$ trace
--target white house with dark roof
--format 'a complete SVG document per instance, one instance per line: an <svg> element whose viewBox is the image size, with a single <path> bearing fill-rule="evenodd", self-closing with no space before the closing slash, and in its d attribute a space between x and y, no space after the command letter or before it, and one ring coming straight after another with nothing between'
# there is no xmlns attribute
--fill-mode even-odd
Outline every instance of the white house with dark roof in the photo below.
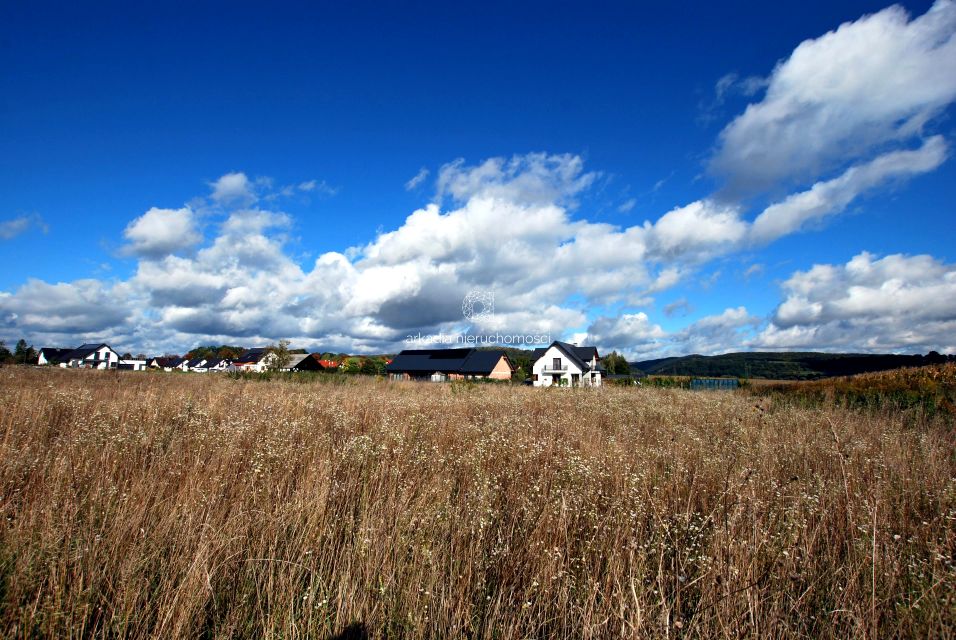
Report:
<svg viewBox="0 0 956 640"><path fill-rule="evenodd" d="M206 372L220 372L228 370L231 363L230 359L222 358L215 358L208 361L205 365Z"/></svg>
<svg viewBox="0 0 956 640"><path fill-rule="evenodd" d="M75 350L71 348L61 348L43 347L38 353L37 360L37 364L41 366L46 365L56 365L60 364L65 356Z"/></svg>
<svg viewBox="0 0 956 640"><path fill-rule="evenodd" d="M103 343L98 344L90 343L79 347L62 356L59 367L70 368L114 369L118 367L121 357L115 350Z"/></svg>
<svg viewBox="0 0 956 640"><path fill-rule="evenodd" d="M590 346L583 347L555 340L549 347L536 349L532 354L532 386L602 386L605 371L600 361L596 347Z"/></svg>
<svg viewBox="0 0 956 640"><path fill-rule="evenodd" d="M122 359L120 360L117 368L121 370L144 371L147 369L147 360L143 359L131 358L133 359Z"/></svg>
<svg viewBox="0 0 956 640"><path fill-rule="evenodd" d="M208 371L207 365L209 361L206 357L198 357L187 361L186 366L186 370L200 373L204 373Z"/></svg>
<svg viewBox="0 0 956 640"><path fill-rule="evenodd" d="M275 357L271 352L269 348L253 348L245 351L229 365L228 370L232 371L261 373L267 370Z"/></svg>

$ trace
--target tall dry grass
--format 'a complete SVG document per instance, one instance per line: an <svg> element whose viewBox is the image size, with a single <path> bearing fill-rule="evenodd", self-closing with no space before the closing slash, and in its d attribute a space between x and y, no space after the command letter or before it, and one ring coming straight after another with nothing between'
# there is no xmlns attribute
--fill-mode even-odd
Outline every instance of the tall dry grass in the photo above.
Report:
<svg viewBox="0 0 956 640"><path fill-rule="evenodd" d="M197 375L0 370L0 626L4 637L322 638L358 622L373 637L567 638L714 637L952 637L956 620L956 463L953 431L942 423L902 421L892 415L831 409L787 407L746 395L657 389L576 390L349 381L343 384L260 383Z"/></svg>

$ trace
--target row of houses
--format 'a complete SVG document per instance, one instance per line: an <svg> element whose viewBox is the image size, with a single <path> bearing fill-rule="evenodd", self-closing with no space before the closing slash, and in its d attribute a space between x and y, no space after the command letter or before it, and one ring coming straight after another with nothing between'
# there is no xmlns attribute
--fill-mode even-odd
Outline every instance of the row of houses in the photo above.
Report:
<svg viewBox="0 0 956 640"><path fill-rule="evenodd" d="M161 369L165 371L187 371L200 373L217 372L263 372L273 367L276 356L267 348L248 349L235 359L198 357L190 359L172 356L165 356L142 359L125 359L106 343L91 343L72 349L46 347L39 350L37 365L54 365L65 368L108 369L143 371L149 369ZM321 359L320 354L291 354L281 371L316 371L338 368L339 362Z"/></svg>
<svg viewBox="0 0 956 640"><path fill-rule="evenodd" d="M214 372L239 372L260 373L274 368L276 356L267 348L255 348L247 350L235 359L198 357L191 359L172 357L158 357L147 361L147 367L170 371L177 370L201 373ZM311 371L336 370L340 366L339 362L323 359L319 353L292 353L279 369L281 371Z"/></svg>
<svg viewBox="0 0 956 640"><path fill-rule="evenodd" d="M188 371L199 373L224 372L242 372L259 373L274 368L276 355L267 348L248 349L236 359L159 357L144 359L124 359L108 344L83 344L75 349L44 348L40 350L37 363L41 365L56 365L67 368L144 370L149 369ZM404 350L386 365L387 376L394 380L422 380L439 381L477 379L510 380L514 377L516 368L504 350L481 350L474 348ZM530 383L536 386L601 386L607 375L596 348L556 341L547 347L537 349L531 354L532 368ZM316 371L337 369L340 363L321 359L320 354L292 354L280 371Z"/></svg>

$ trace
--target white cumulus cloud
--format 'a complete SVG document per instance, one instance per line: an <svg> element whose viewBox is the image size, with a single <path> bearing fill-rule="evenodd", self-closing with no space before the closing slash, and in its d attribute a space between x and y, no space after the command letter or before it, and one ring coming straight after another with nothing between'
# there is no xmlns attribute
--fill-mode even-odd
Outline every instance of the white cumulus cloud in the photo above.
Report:
<svg viewBox="0 0 956 640"><path fill-rule="evenodd" d="M212 190L211 198L220 205L232 205L247 206L256 202L258 198L255 188L255 184L242 172L231 172L224 175L211 184Z"/></svg>
<svg viewBox="0 0 956 640"><path fill-rule="evenodd" d="M804 348L842 350L850 348L868 351L927 351L932 349L950 351L956 348L956 266L927 255L907 256L898 253L880 258L864 251L843 265L822 264L796 273L783 283L785 297L766 328L755 340L755 346L778 348Z"/></svg>
<svg viewBox="0 0 956 640"><path fill-rule="evenodd" d="M164 209L154 207L129 223L124 231L124 236L129 243L123 248L126 253L149 258L155 258L181 251L194 246L203 240L196 226L195 213L188 207L177 209Z"/></svg>
<svg viewBox="0 0 956 640"><path fill-rule="evenodd" d="M765 96L728 125L721 134L718 149L710 164L713 172L727 178L731 189L763 189L779 183L792 184L811 179L845 162L867 156L873 150L888 143L900 143L921 135L927 123L956 98L956 4L950 0L938 0L928 12L911 20L906 11L897 5L848 23L820 37L804 41L772 73Z"/></svg>

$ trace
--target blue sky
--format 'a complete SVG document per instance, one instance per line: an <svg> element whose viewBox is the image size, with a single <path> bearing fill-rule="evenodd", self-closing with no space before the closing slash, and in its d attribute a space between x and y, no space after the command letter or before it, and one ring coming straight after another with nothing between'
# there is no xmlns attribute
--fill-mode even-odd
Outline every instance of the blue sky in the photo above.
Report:
<svg viewBox="0 0 956 640"><path fill-rule="evenodd" d="M868 2L706 6L542 3L450 7L426 4L282 6L188 4L132 9L120 3L85 7L24 3L6 8L0 42L0 338L59 346L97 338L134 351L182 351L201 343L225 341L253 345L288 337L301 346L363 352L394 351L411 332L548 333L641 357L749 349L922 352L956 350L956 257L953 250L953 101L956 96L956 5L942 1L895 5ZM486 326L472 326L461 317L461 299L471 289L495 292L495 315Z"/></svg>

